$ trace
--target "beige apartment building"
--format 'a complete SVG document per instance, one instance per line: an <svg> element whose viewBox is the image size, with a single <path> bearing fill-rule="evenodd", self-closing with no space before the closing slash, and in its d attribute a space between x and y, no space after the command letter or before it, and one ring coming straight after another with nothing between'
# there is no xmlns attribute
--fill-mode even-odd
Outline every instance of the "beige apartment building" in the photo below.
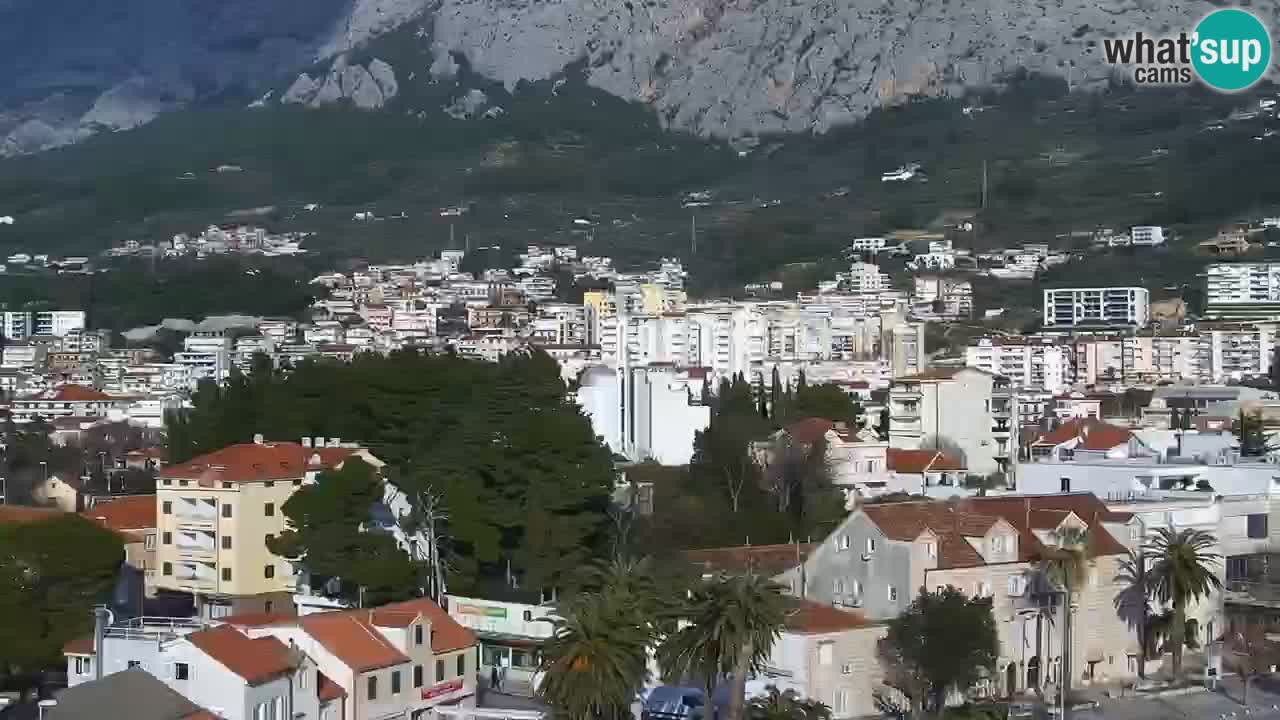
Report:
<svg viewBox="0 0 1280 720"><path fill-rule="evenodd" d="M345 461L356 456L379 469L383 464L364 449L335 440L304 438L302 442L264 442L259 435L254 442L235 445L162 469L157 483L156 504L156 588L192 594L203 617L218 617L233 613L292 611L291 593L296 588L297 570L289 561L270 552L266 543L287 527L282 505L304 484L313 483L320 472L341 468Z"/></svg>

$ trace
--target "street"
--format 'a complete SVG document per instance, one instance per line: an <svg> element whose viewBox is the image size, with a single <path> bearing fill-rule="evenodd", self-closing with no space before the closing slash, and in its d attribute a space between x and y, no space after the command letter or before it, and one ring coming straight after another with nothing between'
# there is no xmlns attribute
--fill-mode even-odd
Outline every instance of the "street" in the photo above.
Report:
<svg viewBox="0 0 1280 720"><path fill-rule="evenodd" d="M1167 720L1178 718L1189 720L1216 720L1222 718L1242 719L1280 720L1280 680L1268 677L1251 682L1248 707L1240 704L1241 684L1237 677L1226 677L1217 691L1207 691L1184 695L1153 698L1129 697L1103 700L1097 709L1072 712L1069 716L1075 720Z"/></svg>

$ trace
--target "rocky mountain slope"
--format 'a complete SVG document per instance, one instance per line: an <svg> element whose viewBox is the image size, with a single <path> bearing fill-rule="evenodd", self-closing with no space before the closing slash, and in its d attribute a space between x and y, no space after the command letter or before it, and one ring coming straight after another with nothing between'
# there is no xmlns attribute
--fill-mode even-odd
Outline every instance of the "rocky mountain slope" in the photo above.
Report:
<svg viewBox="0 0 1280 720"><path fill-rule="evenodd" d="M19 154L73 142L99 131L132 128L171 108L212 100L257 97L274 87L271 99L317 106L346 98L362 108L388 105L406 83L448 83L463 65L514 90L521 82L557 78L569 67L582 67L588 83L613 95L651 107L665 127L716 137L735 137L770 132L820 132L863 116L873 108L914 95L941 95L989 82L1017 68L1065 76L1077 88L1105 83L1111 71L1101 60L1101 39L1112 34L1177 32L1217 5L1213 0L923 0L339 0L222 0L216 4L193 0L0 0L0 64L10 71L0 77L0 154ZM375 58L354 63L347 54L378 35L410 23L424 51L421 67L393 67ZM1258 0L1250 6L1275 26L1280 0Z"/></svg>

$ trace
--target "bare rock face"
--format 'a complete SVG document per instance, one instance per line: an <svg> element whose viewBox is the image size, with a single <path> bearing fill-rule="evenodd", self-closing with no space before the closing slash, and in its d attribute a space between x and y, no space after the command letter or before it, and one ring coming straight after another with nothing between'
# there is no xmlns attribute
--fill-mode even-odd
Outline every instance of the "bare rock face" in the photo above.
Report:
<svg viewBox="0 0 1280 720"><path fill-rule="evenodd" d="M313 78L306 73L300 74L281 98L281 102L303 104L313 107L317 107L348 99L358 108L370 110L381 108L398 94L398 87L394 69L390 64L378 59L371 60L367 66L346 64L345 56L339 56L334 61L328 73L322 78Z"/></svg>
<svg viewBox="0 0 1280 720"><path fill-rule="evenodd" d="M465 56L475 70L513 89L520 81L552 78L571 62L586 60L589 83L617 96L649 104L667 126L709 136L736 137L769 132L820 132L864 116L876 107L915 95L943 95L986 83L1018 68L1067 77L1075 89L1106 83L1111 71L1101 56L1101 38L1143 30L1154 34L1188 29L1216 4L1204 0L1176 3L1141 0L910 0L892 3L876 0L568 0L550 3L525 0L443 0L434 13L434 49L438 66L450 52ZM1277 2L1253 2L1251 9L1275 26Z"/></svg>

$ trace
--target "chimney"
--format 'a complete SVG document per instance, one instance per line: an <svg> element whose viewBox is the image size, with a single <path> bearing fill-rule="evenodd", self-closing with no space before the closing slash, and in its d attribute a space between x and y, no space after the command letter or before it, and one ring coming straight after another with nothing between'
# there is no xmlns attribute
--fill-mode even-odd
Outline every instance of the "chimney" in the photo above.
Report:
<svg viewBox="0 0 1280 720"><path fill-rule="evenodd" d="M254 444L258 445L262 445L264 442L264 435L261 433L254 433L253 440Z"/></svg>
<svg viewBox="0 0 1280 720"><path fill-rule="evenodd" d="M106 629L113 621L113 614L106 606L98 605L94 609L95 626L93 640L94 654L93 663L96 680L101 680L103 675L104 647L104 640Z"/></svg>
<svg viewBox="0 0 1280 720"><path fill-rule="evenodd" d="M302 447L307 448L311 448L312 442L310 436L303 436L301 439L301 443Z"/></svg>

